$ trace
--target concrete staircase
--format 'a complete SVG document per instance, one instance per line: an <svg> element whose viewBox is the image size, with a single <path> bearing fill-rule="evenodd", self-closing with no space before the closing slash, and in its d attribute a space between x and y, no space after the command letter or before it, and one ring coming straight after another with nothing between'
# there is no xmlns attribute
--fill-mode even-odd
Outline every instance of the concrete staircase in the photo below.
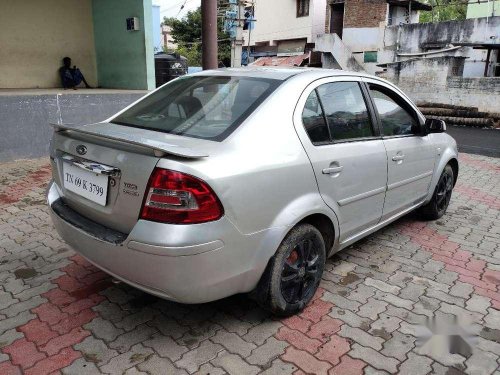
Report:
<svg viewBox="0 0 500 375"><path fill-rule="evenodd" d="M365 72L365 70L361 64L355 59L350 49L346 46L338 35L334 33L329 34L324 34L318 36L315 42L315 51L322 52L323 56L322 60L323 64L323 68L332 68L352 71L361 72Z"/></svg>

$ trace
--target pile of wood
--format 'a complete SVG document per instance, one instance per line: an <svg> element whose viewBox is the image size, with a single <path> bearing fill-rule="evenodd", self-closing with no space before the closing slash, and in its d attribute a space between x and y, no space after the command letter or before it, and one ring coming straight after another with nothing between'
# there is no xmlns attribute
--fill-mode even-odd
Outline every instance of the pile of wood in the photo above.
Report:
<svg viewBox="0 0 500 375"><path fill-rule="evenodd" d="M419 102L417 105L423 114L428 118L434 118L444 120L447 124L456 125L461 125L477 127L500 128L500 113L480 112L477 107L472 107L426 102Z"/></svg>

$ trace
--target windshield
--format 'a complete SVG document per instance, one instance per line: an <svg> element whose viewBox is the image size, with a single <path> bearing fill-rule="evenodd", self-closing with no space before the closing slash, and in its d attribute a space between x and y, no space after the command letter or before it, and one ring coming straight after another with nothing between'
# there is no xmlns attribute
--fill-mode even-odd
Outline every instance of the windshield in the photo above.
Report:
<svg viewBox="0 0 500 375"><path fill-rule="evenodd" d="M210 140L221 141L237 128L246 117L265 99L274 91L281 81L277 80L245 77L210 76L190 76L177 79L168 84L124 112L112 120L113 123L169 133L173 134Z"/></svg>

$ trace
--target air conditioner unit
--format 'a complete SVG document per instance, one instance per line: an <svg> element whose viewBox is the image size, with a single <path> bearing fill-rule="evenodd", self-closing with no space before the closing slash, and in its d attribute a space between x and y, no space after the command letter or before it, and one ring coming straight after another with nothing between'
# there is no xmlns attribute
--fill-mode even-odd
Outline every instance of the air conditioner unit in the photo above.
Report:
<svg viewBox="0 0 500 375"><path fill-rule="evenodd" d="M135 31L140 30L140 26L139 19L138 17L131 17L126 19L127 30L130 31Z"/></svg>

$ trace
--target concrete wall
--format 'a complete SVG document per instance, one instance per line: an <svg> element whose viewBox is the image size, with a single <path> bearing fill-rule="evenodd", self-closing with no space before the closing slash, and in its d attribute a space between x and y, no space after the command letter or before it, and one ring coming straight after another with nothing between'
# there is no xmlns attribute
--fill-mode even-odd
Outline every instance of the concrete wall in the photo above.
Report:
<svg viewBox="0 0 500 375"><path fill-rule="evenodd" d="M155 85L154 74L153 38L151 25L152 21L152 7L151 0L93 0L93 12L95 43L97 62L99 86L107 88L142 89L153 89ZM126 19L130 17L139 17L140 31L126 31Z"/></svg>
<svg viewBox="0 0 500 375"><path fill-rule="evenodd" d="M480 3L472 4L468 4L466 18L476 18L483 17L500 16L500 0L495 0L497 1L492 1Z"/></svg>
<svg viewBox="0 0 500 375"><path fill-rule="evenodd" d="M385 31L382 45L385 50L395 52L399 49L400 52L423 52L422 45L424 43L443 42L441 43L467 42L490 43L496 40L500 40L500 17L481 18L469 19L461 21L451 21L435 23L413 24L387 27ZM486 56L485 50L475 50L469 47L464 47L454 53L446 52L447 55L463 56L468 58L465 63L464 74L465 77L477 77L483 75ZM395 60L394 57L385 61L380 60L380 62L391 62Z"/></svg>
<svg viewBox="0 0 500 375"><path fill-rule="evenodd" d="M161 27L160 10L160 6L158 5L153 5L152 8L152 29L153 45L153 49L156 54L156 52L160 52L163 50L162 47L162 36Z"/></svg>
<svg viewBox="0 0 500 375"><path fill-rule="evenodd" d="M77 91L67 92L63 94L44 94L40 95L30 94L0 94L0 153L0 162L26 158L33 158L48 155L49 142L52 134L52 129L49 125L50 122L56 123L61 120L65 123L73 123L78 124L98 122L104 120L141 97L145 93L139 92L135 93L103 94L94 93L90 94L81 94Z"/></svg>
<svg viewBox="0 0 500 375"><path fill-rule="evenodd" d="M478 107L480 111L491 112L500 112L500 77L466 78L459 76L454 76L451 68L453 61L458 60L452 57L438 57L433 58L410 60L395 64L391 64L383 77L394 83L406 93L415 101L424 101Z"/></svg>
<svg viewBox="0 0 500 375"><path fill-rule="evenodd" d="M477 107L480 111L500 113L500 79L496 77L476 78L450 77L447 80L447 86L443 87L439 87L429 84L417 86L405 84L400 84L399 87L411 97L415 101L422 101Z"/></svg>
<svg viewBox="0 0 500 375"><path fill-rule="evenodd" d="M323 33L325 26L325 18L326 0L310 0L309 16L305 17L296 17L296 0L255 0L255 27L251 32L250 37L251 39L250 44L255 46L255 43L270 42L274 46L278 40L285 40L307 38L307 42L314 42L316 35ZM244 32L245 45L248 45L248 31Z"/></svg>
<svg viewBox="0 0 500 375"><path fill-rule="evenodd" d="M0 88L45 88L62 87L57 69L62 65L61 59L66 56L72 57L73 64L78 66L84 74L89 84L93 85L97 83L96 63L92 22L92 0L1 0L0 15Z"/></svg>
<svg viewBox="0 0 500 375"><path fill-rule="evenodd" d="M409 8L405 6L397 6L389 5L389 9L388 24L393 25L405 24L410 23L419 23L419 11L411 11L411 17L409 17Z"/></svg>

